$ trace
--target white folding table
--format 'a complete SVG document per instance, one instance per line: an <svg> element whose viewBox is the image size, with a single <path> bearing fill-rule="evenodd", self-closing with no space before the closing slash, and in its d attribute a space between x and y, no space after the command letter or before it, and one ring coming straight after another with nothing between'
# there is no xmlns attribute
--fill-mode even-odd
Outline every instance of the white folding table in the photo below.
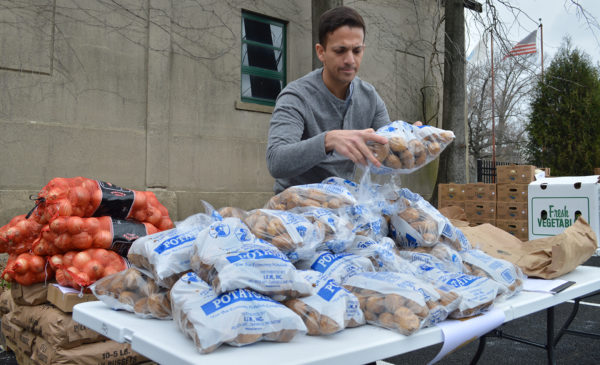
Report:
<svg viewBox="0 0 600 365"><path fill-rule="evenodd" d="M172 320L142 319L129 312L112 310L100 301L77 304L72 312L74 320L118 342L129 342L133 350L161 364L225 364L243 361L245 365L270 363L293 364L362 364L424 348L442 342L443 336L441 329L436 327L422 329L408 337L373 325L369 325L348 329L329 336L314 336L298 335L289 343L260 342L240 348L223 345L211 353L202 355L198 352L192 340L181 333ZM504 311L505 323L542 310L551 308L559 304L600 290L600 267L581 266L572 272L560 278L576 282L571 287L557 294L534 292L521 292L509 299L495 304L494 308ZM478 321L477 316L467 321Z"/></svg>

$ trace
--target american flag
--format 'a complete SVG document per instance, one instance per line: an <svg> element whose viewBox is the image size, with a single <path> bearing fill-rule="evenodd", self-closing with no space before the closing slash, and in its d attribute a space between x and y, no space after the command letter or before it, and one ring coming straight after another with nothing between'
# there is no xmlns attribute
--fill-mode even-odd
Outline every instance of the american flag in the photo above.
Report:
<svg viewBox="0 0 600 365"><path fill-rule="evenodd" d="M508 53L505 57L509 57L521 55L533 54L537 52L536 45L537 29L532 32L526 37L515 45Z"/></svg>

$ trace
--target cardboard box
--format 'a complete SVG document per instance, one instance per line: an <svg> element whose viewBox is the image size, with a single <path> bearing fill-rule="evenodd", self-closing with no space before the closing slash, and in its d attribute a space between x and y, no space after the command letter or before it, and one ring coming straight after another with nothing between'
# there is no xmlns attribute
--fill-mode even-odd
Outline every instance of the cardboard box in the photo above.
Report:
<svg viewBox="0 0 600 365"><path fill-rule="evenodd" d="M465 201L496 201L496 184L476 183L470 183L465 185Z"/></svg>
<svg viewBox="0 0 600 365"><path fill-rule="evenodd" d="M438 184L438 202L446 201L463 202L465 199L465 184L457 184L452 183L448 184Z"/></svg>
<svg viewBox="0 0 600 365"><path fill-rule="evenodd" d="M535 166L531 165L502 165L500 166L496 166L496 172L497 178L496 182L499 184L527 184L530 182L535 181Z"/></svg>
<svg viewBox="0 0 600 365"><path fill-rule="evenodd" d="M465 211L468 222L474 219L496 219L496 201L465 201Z"/></svg>
<svg viewBox="0 0 600 365"><path fill-rule="evenodd" d="M445 200L447 201L438 201L438 209L444 208L446 207L450 207L454 206L459 207L464 210L465 208L465 203L464 201L460 202L458 201L451 201Z"/></svg>
<svg viewBox="0 0 600 365"><path fill-rule="evenodd" d="M556 235L563 232L567 227L571 226L580 215L587 221L598 238L600 234L600 175L591 176L563 177L547 178L531 183L528 190L529 232L529 240L539 238Z"/></svg>
<svg viewBox="0 0 600 365"><path fill-rule="evenodd" d="M495 226L496 224L496 219L486 218L472 218L474 219L469 219L469 225L472 226L476 226L482 224L488 223Z"/></svg>
<svg viewBox="0 0 600 365"><path fill-rule="evenodd" d="M513 220L515 219L508 220L504 220L496 219L496 226L501 229L507 232L524 241L526 241L529 239L528 230L528 220Z"/></svg>
<svg viewBox="0 0 600 365"><path fill-rule="evenodd" d="M64 312L72 312L73 308L76 304L92 301L99 300L92 294L80 294L77 290L70 288L66 288L61 286L57 284L51 284L48 288L48 293L47 300L58 308Z"/></svg>
<svg viewBox="0 0 600 365"><path fill-rule="evenodd" d="M528 204L523 202L519 203L515 202L502 202L498 201L496 208L496 219L509 220L513 219L522 220L528 220Z"/></svg>
<svg viewBox="0 0 600 365"><path fill-rule="evenodd" d="M505 202L527 202L528 192L528 184L497 184L497 200Z"/></svg>

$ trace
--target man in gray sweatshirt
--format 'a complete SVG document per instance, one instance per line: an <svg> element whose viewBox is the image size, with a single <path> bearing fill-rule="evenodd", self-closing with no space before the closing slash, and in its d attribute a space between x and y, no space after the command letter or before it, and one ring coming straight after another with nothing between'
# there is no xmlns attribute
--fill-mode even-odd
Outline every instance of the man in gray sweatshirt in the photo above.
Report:
<svg viewBox="0 0 600 365"><path fill-rule="evenodd" d="M390 122L385 104L372 85L356 77L364 51L365 26L362 17L353 9L344 6L328 10L321 16L319 26L319 43L315 46L317 54L322 63L322 67L287 85L278 96L270 124L267 151L267 163L270 173L276 180L274 189L277 194L290 186L320 182L331 175L351 179L355 163L366 164L368 160L377 166L381 165L367 146L368 141L386 144L387 138L375 134L374 130Z"/></svg>

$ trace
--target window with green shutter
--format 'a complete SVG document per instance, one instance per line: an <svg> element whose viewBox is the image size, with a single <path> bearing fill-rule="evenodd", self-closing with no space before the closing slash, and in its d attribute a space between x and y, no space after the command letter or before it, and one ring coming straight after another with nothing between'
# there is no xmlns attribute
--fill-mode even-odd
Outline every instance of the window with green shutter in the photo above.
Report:
<svg viewBox="0 0 600 365"><path fill-rule="evenodd" d="M241 97L242 101L268 105L275 105L275 101L279 93L286 84L286 24L282 21L248 12L242 11L242 28Z"/></svg>

